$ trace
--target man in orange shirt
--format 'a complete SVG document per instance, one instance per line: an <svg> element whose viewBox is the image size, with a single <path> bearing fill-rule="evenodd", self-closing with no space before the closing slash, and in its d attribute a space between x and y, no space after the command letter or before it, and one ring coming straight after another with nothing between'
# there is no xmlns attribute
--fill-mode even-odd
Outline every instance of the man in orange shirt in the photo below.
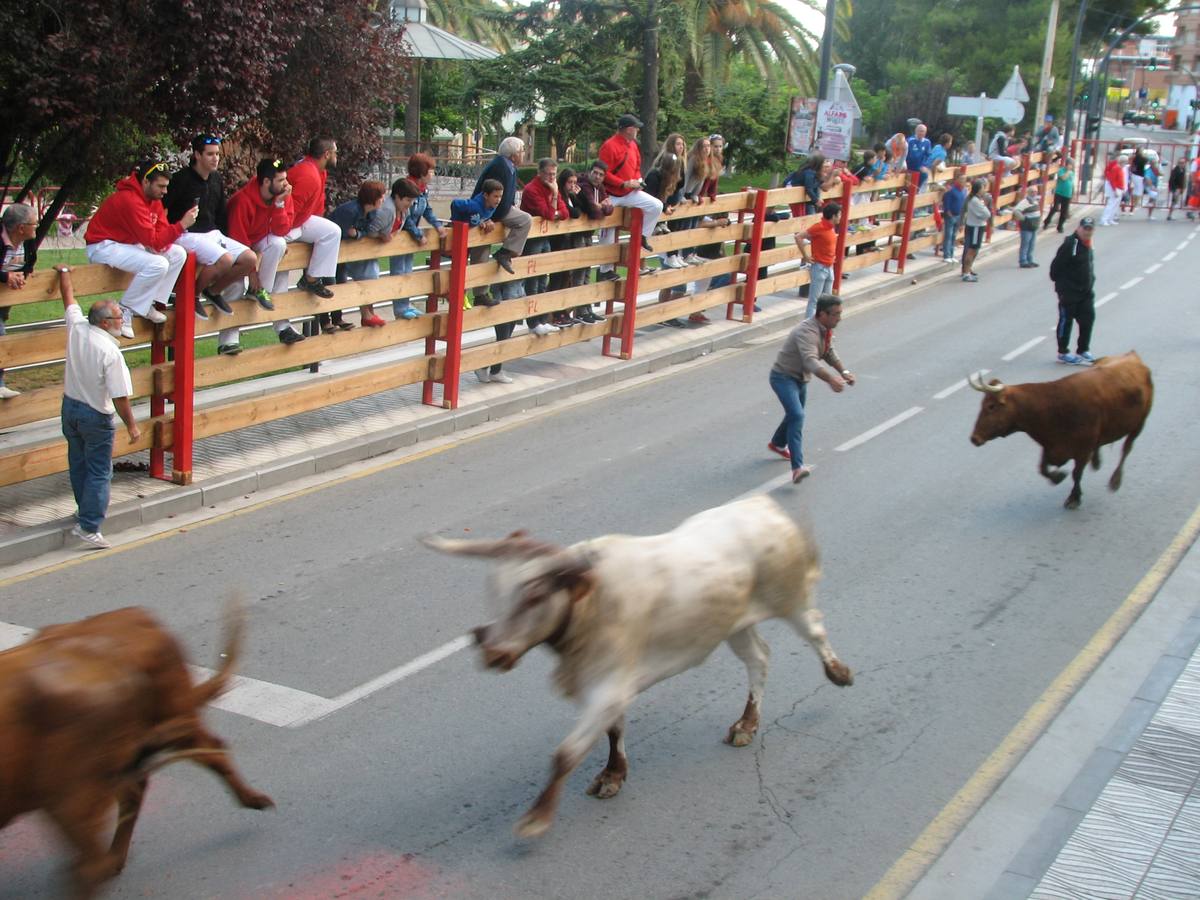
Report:
<svg viewBox="0 0 1200 900"><path fill-rule="evenodd" d="M334 139L323 135L310 140L305 157L287 171L287 181L291 185L294 216L292 228L285 237L288 243L299 241L312 244L312 254L307 268L296 286L320 298L328 299L333 297L333 292L325 285L334 281L341 238L341 228L325 217L327 169L337 163L337 145ZM277 275L273 290L277 293L287 291L290 273L282 272Z"/></svg>
<svg viewBox="0 0 1200 900"><path fill-rule="evenodd" d="M815 315L817 300L824 294L831 293L833 289L838 225L841 217L841 206L836 203L827 203L822 210L822 219L805 232L796 234L795 239L804 261L810 266L809 295L805 318L811 318Z"/></svg>

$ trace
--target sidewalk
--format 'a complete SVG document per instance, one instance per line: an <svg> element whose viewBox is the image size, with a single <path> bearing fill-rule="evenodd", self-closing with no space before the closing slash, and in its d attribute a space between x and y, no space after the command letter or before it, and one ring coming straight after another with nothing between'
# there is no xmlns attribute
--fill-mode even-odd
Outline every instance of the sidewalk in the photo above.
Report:
<svg viewBox="0 0 1200 900"><path fill-rule="evenodd" d="M1148 898L1200 898L1200 548L1194 544L1200 525L1199 509L1176 541L1183 558L1164 563L1165 578L1145 591L1139 616L1009 774L907 895L914 900L981 898L988 900Z"/></svg>
<svg viewBox="0 0 1200 900"><path fill-rule="evenodd" d="M459 409L450 410L422 404L420 383L195 442L192 485L180 486L150 478L145 471L121 471L148 465L148 451L119 459L112 483L110 510L103 529L107 535L309 476L621 381L790 328L802 319L806 304L793 292L758 297L761 308L752 325L724 319L724 306L710 310L711 324L677 329L658 324L637 330L633 360L602 357L598 339L581 342L504 364L514 384L480 384L471 372L462 375ZM63 548L76 511L67 472L0 488L0 566ZM197 392L196 409L215 402L264 394L292 385L366 369L423 352L419 342L321 364L318 374L300 370ZM958 271L924 249L908 264L905 276L883 272L880 266L854 273L842 286L849 316L860 312L866 300L890 298L926 279L956 276ZM57 419L18 427L0 434L0 448L59 436ZM980 259L1016 245L1017 232L998 229ZM464 335L464 347L493 340L492 328ZM656 293L639 297L639 307L656 303ZM139 419L148 414L148 403L134 404ZM772 275L788 269L788 264L771 267Z"/></svg>

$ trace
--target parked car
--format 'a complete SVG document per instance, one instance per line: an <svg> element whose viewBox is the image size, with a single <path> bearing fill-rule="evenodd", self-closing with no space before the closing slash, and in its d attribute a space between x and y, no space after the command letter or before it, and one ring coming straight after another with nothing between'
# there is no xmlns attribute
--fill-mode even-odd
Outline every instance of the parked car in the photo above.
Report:
<svg viewBox="0 0 1200 900"><path fill-rule="evenodd" d="M1127 110L1122 114L1121 125L1130 125L1139 126L1144 124L1155 126L1160 124L1160 119L1159 114L1150 112L1144 112L1133 110Z"/></svg>

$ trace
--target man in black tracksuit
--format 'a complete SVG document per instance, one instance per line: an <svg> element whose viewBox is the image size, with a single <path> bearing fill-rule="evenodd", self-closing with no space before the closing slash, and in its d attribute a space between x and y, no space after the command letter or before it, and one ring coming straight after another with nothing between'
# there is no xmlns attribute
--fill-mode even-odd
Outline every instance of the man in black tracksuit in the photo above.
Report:
<svg viewBox="0 0 1200 900"><path fill-rule="evenodd" d="M1049 270L1059 300L1059 316L1056 330L1059 362L1071 365L1090 366L1095 359L1090 352L1090 339L1095 317L1094 296L1094 272L1092 242L1095 225L1094 218L1084 217L1076 230L1066 238L1058 250ZM1069 346L1073 320L1078 323L1079 333L1075 354L1070 352Z"/></svg>

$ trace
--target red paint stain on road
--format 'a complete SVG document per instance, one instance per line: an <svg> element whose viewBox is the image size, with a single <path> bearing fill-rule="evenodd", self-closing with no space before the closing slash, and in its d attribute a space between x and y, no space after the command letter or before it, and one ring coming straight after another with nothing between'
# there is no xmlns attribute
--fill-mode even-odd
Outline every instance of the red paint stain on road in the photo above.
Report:
<svg viewBox="0 0 1200 900"><path fill-rule="evenodd" d="M381 848L352 857L344 857L332 866L298 876L286 885L273 886L255 891L245 899L284 898L291 900L335 900L339 898L376 898L392 900L399 898L450 898L462 895L465 883L457 876L448 878L434 867L426 865L408 853L399 853Z"/></svg>

